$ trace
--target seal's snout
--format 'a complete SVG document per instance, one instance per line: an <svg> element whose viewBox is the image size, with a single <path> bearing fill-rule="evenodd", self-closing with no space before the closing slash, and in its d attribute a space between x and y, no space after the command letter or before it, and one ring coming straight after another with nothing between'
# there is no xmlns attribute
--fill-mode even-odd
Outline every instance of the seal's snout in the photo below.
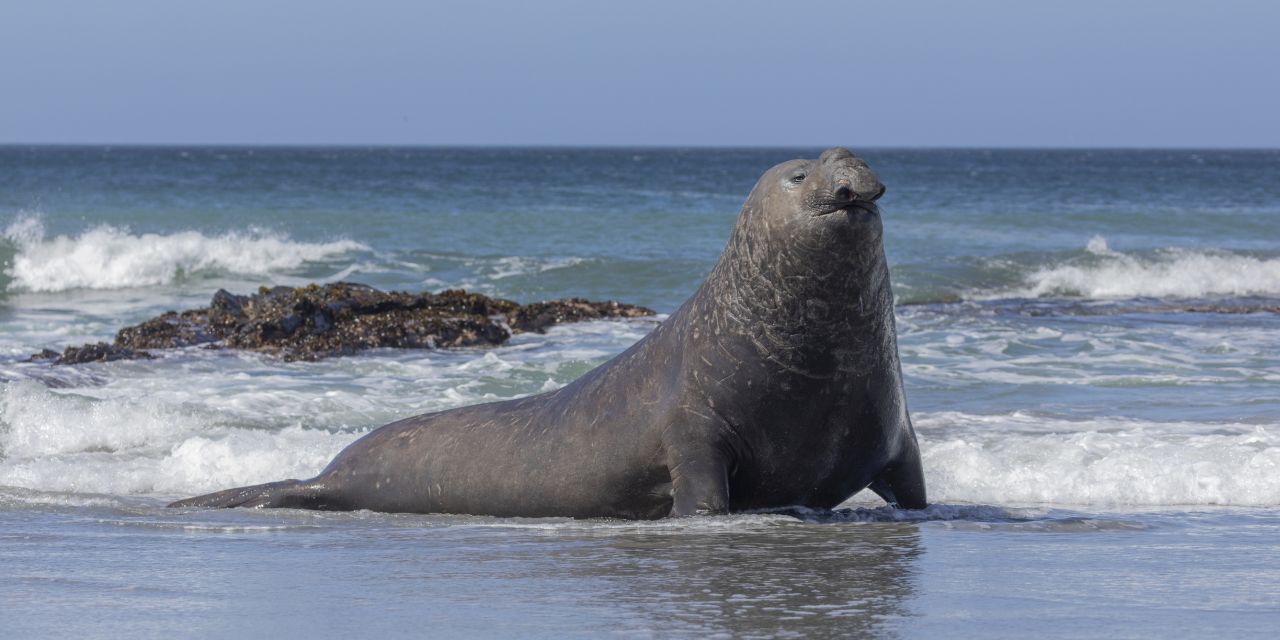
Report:
<svg viewBox="0 0 1280 640"><path fill-rule="evenodd" d="M839 179L836 183L833 193L833 199L838 202L850 202L855 198L855 193L853 190L851 181L847 179Z"/></svg>
<svg viewBox="0 0 1280 640"><path fill-rule="evenodd" d="M875 202L884 194L885 188L867 164L847 149L843 148L834 148L826 150L820 157L819 161L828 176L829 190L825 196L820 196L827 204L837 206L853 204L858 202L865 203Z"/></svg>
<svg viewBox="0 0 1280 640"><path fill-rule="evenodd" d="M880 183L872 176L870 180L865 180L863 185L855 185L854 181L847 178L836 179L831 196L831 200L836 203L851 203L855 201L875 202L885 193L886 189L884 185Z"/></svg>

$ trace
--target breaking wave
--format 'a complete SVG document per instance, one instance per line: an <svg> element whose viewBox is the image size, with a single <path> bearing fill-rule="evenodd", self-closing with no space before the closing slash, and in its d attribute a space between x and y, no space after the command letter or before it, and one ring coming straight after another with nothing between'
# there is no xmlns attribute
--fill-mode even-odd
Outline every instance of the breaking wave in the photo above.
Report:
<svg viewBox="0 0 1280 640"><path fill-rule="evenodd" d="M319 471L335 454L360 435L292 426L277 430L247 428L207 410L184 409L153 399L98 399L53 392L34 382L19 382L0 387L0 485L69 493L164 494L196 493L231 486L287 477L308 477Z"/></svg>
<svg viewBox="0 0 1280 640"><path fill-rule="evenodd" d="M1095 235L1090 241L1084 255L1063 263L1039 268L1026 277L1024 286L1011 292L1018 297L1074 296L1095 299L1115 299L1145 297L1197 298L1227 296L1263 296L1280 295L1280 258L1263 258L1226 252L1169 248L1146 254L1128 254L1109 249L1104 238Z"/></svg>
<svg viewBox="0 0 1280 640"><path fill-rule="evenodd" d="M1273 424L1230 424L1144 421L1125 418L1099 418L1077 421L1018 413L995 415L942 412L916 415L931 502L1001 505L1173 506L1177 505L1280 506L1280 427ZM0 485L43 491L98 494L178 496L290 477L310 477L362 432L346 429L253 426L209 407L185 408L157 398L101 399L53 391L31 381L0 386Z"/></svg>
<svg viewBox="0 0 1280 640"><path fill-rule="evenodd" d="M1021 413L988 416L943 412L916 416L931 501L997 504L1035 503L1040 504L1110 506L1168 506L1183 505L1280 506L1280 426L1252 424L1169 423L1117 418L1072 421Z"/></svg>
<svg viewBox="0 0 1280 640"><path fill-rule="evenodd" d="M7 291L56 292L78 289L115 289L163 285L202 275L234 275L264 278L297 270L311 263L337 259L356 251L368 250L367 246L351 240L316 243L296 242L283 235L262 231L232 232L211 236L195 231L182 231L169 234L148 233L137 235L111 225L99 225L72 236L62 235L47 237L39 217L21 217L7 227L3 235L12 256L4 270Z"/></svg>
<svg viewBox="0 0 1280 640"><path fill-rule="evenodd" d="M895 290L900 305L1037 299L1083 301L1116 301L1142 299L1195 300L1280 297L1280 255L1242 252L1221 249L1170 248L1128 252L1112 250L1103 236L1093 236L1082 250L1055 254L1025 253L986 257L960 258L949 264L894 264Z"/></svg>

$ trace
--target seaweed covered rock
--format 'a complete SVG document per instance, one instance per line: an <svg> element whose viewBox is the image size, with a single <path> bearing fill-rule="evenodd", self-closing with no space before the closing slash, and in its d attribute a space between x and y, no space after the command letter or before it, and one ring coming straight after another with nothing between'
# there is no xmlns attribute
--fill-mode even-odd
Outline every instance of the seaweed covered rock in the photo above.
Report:
<svg viewBox="0 0 1280 640"><path fill-rule="evenodd" d="M31 357L31 361L46 360L52 360L56 364L80 364L92 362L103 362L130 359L151 359L155 357L147 352L102 342L78 346L68 346L61 354L49 349L45 349Z"/></svg>
<svg viewBox="0 0 1280 640"><path fill-rule="evenodd" d="M566 299L526 304L507 314L509 325L517 332L544 332L546 328L561 323L585 321L608 318L632 318L653 315L653 311L647 308L619 303L614 301L595 302L579 298Z"/></svg>
<svg viewBox="0 0 1280 640"><path fill-rule="evenodd" d="M51 359L56 364L152 357L146 350L203 345L276 354L287 360L312 360L374 348L398 348L421 349L502 344L515 332L541 332L554 324L610 318L632 318L654 314L650 309L611 301L593 302L577 298L520 305L511 301L458 290L429 293L384 292L360 283L338 283L294 288L287 287L261 288L256 294L245 296L218 290L208 307L179 312L172 311L119 331L114 343L69 347L61 355L47 349L31 359Z"/></svg>

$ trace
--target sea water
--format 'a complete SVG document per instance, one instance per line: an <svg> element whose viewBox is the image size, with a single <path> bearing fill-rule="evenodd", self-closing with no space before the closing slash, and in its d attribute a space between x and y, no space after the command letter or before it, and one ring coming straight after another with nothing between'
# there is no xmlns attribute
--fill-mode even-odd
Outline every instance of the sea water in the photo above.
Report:
<svg viewBox="0 0 1280 640"><path fill-rule="evenodd" d="M754 180L769 166L819 149L554 149L10 147L0 147L0 622L4 637L670 636L1153 637L1263 635L1280 628L1280 151L859 150L888 187L882 206L906 387L933 506L918 512L892 510L867 492L830 513L732 515L647 523L263 510L177 511L162 507L170 499L237 485L311 475L360 434L403 416L557 389L645 336L657 319L565 325L488 349L381 351L312 363L286 362L266 355L197 349L157 352L157 359L58 367L26 358L42 349L110 339L117 330L167 310L204 306L215 291L346 280L412 292L460 287L523 302L570 296L621 300L672 313L707 275Z"/></svg>

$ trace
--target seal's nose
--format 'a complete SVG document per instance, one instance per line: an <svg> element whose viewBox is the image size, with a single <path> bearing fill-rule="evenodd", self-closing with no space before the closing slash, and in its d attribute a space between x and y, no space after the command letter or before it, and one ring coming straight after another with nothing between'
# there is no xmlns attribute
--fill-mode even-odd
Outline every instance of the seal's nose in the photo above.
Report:
<svg viewBox="0 0 1280 640"><path fill-rule="evenodd" d="M854 199L855 193L853 190L851 181L847 179L842 179L837 181L833 192L834 199L839 202L848 202Z"/></svg>
<svg viewBox="0 0 1280 640"><path fill-rule="evenodd" d="M831 173L831 198L838 203L846 203L858 200L874 202L884 194L885 188L867 164L847 149L838 147L825 150L818 159Z"/></svg>

